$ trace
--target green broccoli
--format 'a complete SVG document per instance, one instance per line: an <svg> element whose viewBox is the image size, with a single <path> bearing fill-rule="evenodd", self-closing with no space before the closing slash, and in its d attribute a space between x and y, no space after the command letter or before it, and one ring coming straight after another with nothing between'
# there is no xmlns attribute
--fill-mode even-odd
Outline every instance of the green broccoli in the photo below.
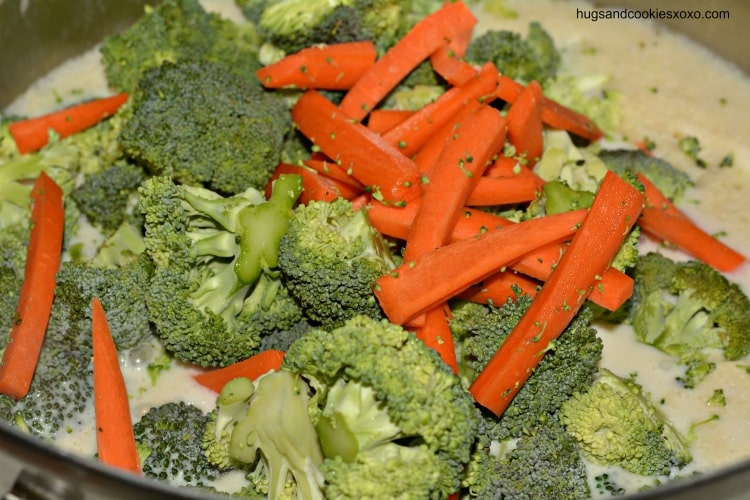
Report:
<svg viewBox="0 0 750 500"><path fill-rule="evenodd" d="M202 438L201 444L205 458L216 467L224 471L239 469L244 471L250 484L243 489L243 493L253 497L264 494L277 499L281 492L302 498L321 498L322 477L318 470L323 458L315 429L308 410L308 386L302 379L287 371L269 372L255 381L241 377L232 380L225 384L217 399L216 409L209 414L209 421Z"/></svg>
<svg viewBox="0 0 750 500"><path fill-rule="evenodd" d="M27 255L27 244L30 230L29 224L17 224L0 228L0 334L1 343L0 348L4 348L6 339L4 335L12 328L20 291L25 275L25 266Z"/></svg>
<svg viewBox="0 0 750 500"><path fill-rule="evenodd" d="M186 402L170 402L149 409L133 426L141 466L144 476L168 482L177 486L198 488L210 492L213 488L211 483L220 476L220 470L212 464L204 455L200 443L211 418L197 407Z"/></svg>
<svg viewBox="0 0 750 500"><path fill-rule="evenodd" d="M704 352L708 349L721 349L726 360L738 360L750 353L750 300L739 287L713 268L699 261L675 262L655 251L639 257L634 273L635 283L633 297L630 303L630 317L636 336L641 342L651 345L677 358L688 370L681 381L689 387L693 387L712 370L713 364Z"/></svg>
<svg viewBox="0 0 750 500"><path fill-rule="evenodd" d="M269 328L282 330L290 327L302 319L302 311L286 291L276 268L273 251L292 216L292 207L301 191L301 178L295 175L282 175L275 181L271 198L267 202L260 192L251 188L240 194L225 198L208 189L175 184L169 177L153 177L144 182L140 190L140 210L145 216L145 239L146 253L154 262L155 270L148 292L149 316L166 348L181 360L205 366L224 366L245 358L257 352L261 336L270 332ZM256 249L262 247L272 251L258 255Z"/></svg>
<svg viewBox="0 0 750 500"><path fill-rule="evenodd" d="M489 30L474 38L468 47L465 57L467 61L476 64L482 64L488 61L492 61L501 73L524 84L536 79L543 87L546 82L556 76L560 63L560 55L551 37L538 22L530 22L526 38L518 33L506 30Z"/></svg>
<svg viewBox="0 0 750 500"><path fill-rule="evenodd" d="M407 497L424 498L446 496L458 490L478 427L479 417L471 396L434 351L426 346L411 333L384 320L377 320L364 316L356 316L334 330L313 330L292 344L284 357L282 368L306 379L314 391L312 414L325 458L321 468L326 480L326 494L334 497Z"/></svg>
<svg viewBox="0 0 750 500"><path fill-rule="evenodd" d="M484 443L478 447L470 467L464 486L472 496L483 498L511 498L521 500L553 500L563 499L576 500L590 497L591 493L588 481L588 470L578 444L559 422L555 420L529 430L520 437L509 450L501 450L497 456L490 452L488 444Z"/></svg>
<svg viewBox="0 0 750 500"><path fill-rule="evenodd" d="M252 25L238 25L213 13L207 13L197 0L164 0L154 7L148 6L140 19L124 32L107 36L101 47L102 61L109 86L119 91L132 92L145 71L159 66L165 62L171 62L207 60L221 64L229 70L236 73L249 82L255 81L254 73L261 66L257 59L259 40Z"/></svg>
<svg viewBox="0 0 750 500"><path fill-rule="evenodd" d="M621 378L609 370L601 369L597 379L588 390L575 394L562 405L560 416L567 430L578 442L584 455L596 463L621 467L628 471L642 475L668 475L673 468L680 468L689 463L692 458L686 441L671 425L634 380Z"/></svg>
<svg viewBox="0 0 750 500"><path fill-rule="evenodd" d="M607 78L600 75L585 76L565 74L566 75L558 75L553 79L547 81L544 88L545 96L591 119L605 132L616 132L619 126L621 113L619 93L603 88Z"/></svg>
<svg viewBox="0 0 750 500"><path fill-rule="evenodd" d="M145 244L142 223L139 221L134 221L129 217L120 224L101 244L90 262L96 267L109 268L114 268L121 267L134 260L145 251Z"/></svg>
<svg viewBox="0 0 750 500"><path fill-rule="evenodd" d="M291 293L299 302L312 322L326 326L337 326L355 315L365 315L375 318L384 317L372 291L375 280L396 266L388 244L378 232L373 229L364 210L355 211L351 203L343 198L329 202L315 201L297 207L286 234L280 239L279 266Z"/></svg>
<svg viewBox="0 0 750 500"><path fill-rule="evenodd" d="M324 43L337 43L361 40L372 40L382 53L397 41L420 19L440 7L441 3L433 0L411 0L407 1L393 0L285 0L269 1L245 0L239 2L246 17L256 24L259 34L263 40L288 53L296 52L308 46Z"/></svg>
<svg viewBox="0 0 750 500"><path fill-rule="evenodd" d="M588 308L584 308L543 357L539 365L518 393L500 418L487 414L486 433L489 438L500 441L519 437L529 430L544 424L554 419L564 401L576 392L583 391L593 382L602 352L602 341L590 325L591 313ZM489 361L531 303L529 295L520 295L503 304L485 305L468 302L460 302L452 305L453 317L449 325L456 341L459 360L459 372L470 384Z"/></svg>
<svg viewBox="0 0 750 500"><path fill-rule="evenodd" d="M97 227L108 234L114 231L126 220L128 210L135 204L131 202L137 193L137 188L146 177L145 172L139 166L126 162L118 162L110 167L87 176L84 182L72 190L71 197L81 212Z"/></svg>
<svg viewBox="0 0 750 500"><path fill-rule="evenodd" d="M629 170L635 173L640 173L646 176L667 198L676 203L681 200L686 190L695 185L688 174L674 167L671 163L638 150L615 149L617 150L601 150L598 156L605 164L608 169L622 175Z"/></svg>
<svg viewBox="0 0 750 500"><path fill-rule="evenodd" d="M250 187L263 190L279 160L286 132L291 128L290 114L282 96L271 93L251 84L215 63L201 62L176 64L166 63L145 73L132 97L132 116L125 125L119 138L127 155L143 165L154 175L169 175L182 184L204 185L220 193L237 194Z"/></svg>

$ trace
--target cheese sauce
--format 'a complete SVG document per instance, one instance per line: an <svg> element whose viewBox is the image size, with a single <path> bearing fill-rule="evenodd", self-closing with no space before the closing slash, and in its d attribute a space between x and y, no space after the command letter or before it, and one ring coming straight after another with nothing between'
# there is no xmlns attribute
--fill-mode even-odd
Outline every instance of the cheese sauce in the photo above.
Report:
<svg viewBox="0 0 750 500"><path fill-rule="evenodd" d="M548 30L563 53L564 71L576 75L606 75L606 88L618 92L621 106L620 139L632 142L647 138L657 144L654 153L689 173L697 184L680 205L711 232L726 232L725 241L747 254L750 250L750 144L747 140L750 109L750 80L740 70L682 36L648 22L629 20L600 20L596 22L577 18L576 11L593 8L590 4L574 1L537 0L530 2L508 0L504 5L519 14L513 18L500 18L480 13L478 32L491 28L511 29L525 34L530 20L537 20ZM636 341L629 327L597 326L605 345L602 364L622 376L637 372L637 378L680 432L691 437L694 460L680 475L716 470L750 457L750 375L742 366L750 361L726 362L715 352L716 370L693 390L685 390L674 380L681 372L671 357ZM108 94L97 50L93 50L63 65L38 82L6 109L9 114L34 115L86 97ZM136 421L150 406L178 398L209 410L213 405L215 395L191 380L196 369L179 365L161 374L153 385L146 370L150 358L131 355L123 359L128 387L133 396L133 417ZM95 452L93 429L80 429L60 437L59 446L89 456ZM708 165L702 169L678 147L679 138L697 136L703 149L699 155ZM242 16L231 0L204 0L205 6L239 22ZM653 481L622 473L614 479L632 491ZM746 265L728 277L750 291L750 269ZM727 405L723 408L706 404L715 389L724 389ZM734 166L720 169L719 162L731 153ZM717 414L720 418L698 426L694 425ZM678 253L668 253L675 258L686 258ZM592 476L600 471L592 464ZM646 241L644 248L657 248Z"/></svg>

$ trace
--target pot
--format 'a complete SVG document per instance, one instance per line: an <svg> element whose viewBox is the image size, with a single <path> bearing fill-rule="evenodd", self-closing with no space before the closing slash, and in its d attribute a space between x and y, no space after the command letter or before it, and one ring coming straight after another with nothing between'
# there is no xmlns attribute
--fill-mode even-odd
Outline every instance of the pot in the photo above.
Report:
<svg viewBox="0 0 750 500"><path fill-rule="evenodd" d="M42 2L30 0L0 0L0 110L35 80L63 61L92 47L107 34L124 29L141 14L145 0L46 0ZM127 499L206 498L206 495L169 488L163 484L120 472L49 446L12 428L0 423L0 496L11 498L78 499L117 498ZM707 2L697 0L671 1L663 0L657 7L664 10L671 6L684 10L722 9L730 12L732 19L719 23L709 23L698 20L666 20L662 22L668 27L685 33L723 57L734 62L746 73L750 73L750 51L746 50L750 36L742 21L750 18L750 3L743 0L714 0ZM747 498L750 490L750 461L714 473L701 476L631 497L635 499L653 498L682 500ZM653 9L653 2L646 0L599 0L596 4L604 6L623 5L638 9Z"/></svg>

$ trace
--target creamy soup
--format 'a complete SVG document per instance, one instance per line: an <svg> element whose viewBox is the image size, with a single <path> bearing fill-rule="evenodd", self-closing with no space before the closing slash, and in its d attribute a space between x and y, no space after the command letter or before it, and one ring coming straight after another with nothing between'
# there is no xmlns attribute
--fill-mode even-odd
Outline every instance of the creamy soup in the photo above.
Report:
<svg viewBox="0 0 750 500"><path fill-rule="evenodd" d="M620 93L621 113L619 132L607 139L615 143L650 138L656 145L654 153L689 173L697 184L680 205L711 232L726 232L725 241L745 253L750 253L750 217L747 210L740 210L750 199L750 145L747 141L747 118L750 114L750 80L741 71L683 37L648 22L632 20L601 20L594 22L576 17L576 11L591 9L589 3L540 0L530 2L508 0L504 6L518 13L518 17L498 17L481 12L478 31L497 27L525 33L530 20L538 20L548 30L563 53L564 73L607 77L604 87ZM721 418L694 429L693 460L681 473L707 472L750 458L750 375L735 362L726 362L716 353L717 369L693 390L685 390L674 381L681 372L671 357L638 342L628 327L597 326L605 344L602 364L622 376L637 372L638 380L656 401L663 401L662 409L681 433L690 434L692 425L717 413ZM37 83L6 109L10 113L34 115L62 104L107 92L102 69L98 65L98 52L94 50L65 64ZM208 410L213 406L215 394L197 385L190 377L196 369L179 365L161 375L153 386L145 369L149 361L133 353L123 358L128 387L133 396L132 409L136 420L151 406L178 398ZM94 429L84 429L62 436L58 445L88 456L95 452ZM700 168L678 148L678 140L686 135L699 138L707 168ZM206 7L241 22L241 15L231 0L205 0ZM746 265L728 277L750 291L750 266ZM726 392L726 408L709 407L705 402L719 387ZM616 481L634 490L651 480L621 474ZM718 168L720 160L730 153L734 160L732 168ZM686 257L676 252L667 254L679 260ZM644 249L655 248L652 243L644 242ZM600 471L591 465L592 476Z"/></svg>

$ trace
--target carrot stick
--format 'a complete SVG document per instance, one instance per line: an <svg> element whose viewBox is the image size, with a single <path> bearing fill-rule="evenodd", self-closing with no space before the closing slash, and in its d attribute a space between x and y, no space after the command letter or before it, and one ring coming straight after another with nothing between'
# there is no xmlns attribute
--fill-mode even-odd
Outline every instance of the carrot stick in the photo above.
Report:
<svg viewBox="0 0 750 500"><path fill-rule="evenodd" d="M222 389L226 383L235 378L244 377L254 380L266 373L279 370L285 354L283 351L275 350L265 350L246 359L225 367L193 375L194 380L217 393L221 392Z"/></svg>
<svg viewBox="0 0 750 500"><path fill-rule="evenodd" d="M447 2L439 9L418 22L394 45L373 64L345 95L339 106L346 115L355 120L361 120L402 80L431 54L449 40L460 37L473 30L477 20L468 7L461 1Z"/></svg>
<svg viewBox="0 0 750 500"><path fill-rule="evenodd" d="M360 191L364 190L364 186L336 163L326 159L310 159L302 161L303 165L313 170L322 175L343 183L351 185L355 189Z"/></svg>
<svg viewBox="0 0 750 500"><path fill-rule="evenodd" d="M651 238L676 247L722 272L729 272L735 270L746 261L746 257L701 228L686 214L676 206L644 175L639 172L638 179L644 187L645 205L639 224L644 233Z"/></svg>
<svg viewBox="0 0 750 500"><path fill-rule="evenodd" d="M292 118L300 131L342 168L386 202L402 204L419 196L421 190L418 170L413 161L408 158L377 134L367 129L364 125L355 122L317 91L309 90L298 99L291 112Z"/></svg>
<svg viewBox="0 0 750 500"><path fill-rule="evenodd" d="M593 290L640 214L643 204L643 194L612 172L608 172L602 182L591 208L558 265L503 344L470 386L470 391L478 403L497 415L501 415L542 358L545 350L565 329Z"/></svg>
<svg viewBox="0 0 750 500"><path fill-rule="evenodd" d="M515 300L516 294L513 287L518 287L522 293L534 297L537 293L541 283L520 273L517 273L510 270L505 270L496 273L460 293L458 297L464 300L485 304L494 304L498 306L503 304L509 299Z"/></svg>
<svg viewBox="0 0 750 500"><path fill-rule="evenodd" d="M113 96L89 101L74 105L64 109L40 116L17 121L9 124L8 128L15 142L20 153L24 154L38 150L45 146L49 139L49 130L52 129L62 138L69 136L92 126L115 113L119 107L127 101L128 93L122 93Z"/></svg>
<svg viewBox="0 0 750 500"><path fill-rule="evenodd" d="M469 194L494 156L503 146L505 139L505 120L498 111L487 106L481 106L456 127L456 132L447 139L442 153L422 194L419 207L407 234L404 258L411 259L443 245L449 241L454 227ZM416 334L439 353L444 361L457 373L458 369L454 344L442 307L438 306L430 311Z"/></svg>
<svg viewBox="0 0 750 500"><path fill-rule="evenodd" d="M535 249L556 241L563 241L571 236L585 217L586 210L577 210L533 219L499 229L489 230L477 237L459 241L439 248L411 260L405 261L390 274L383 276L376 281L374 292L390 322L402 324L455 296L475 283L484 279Z"/></svg>
<svg viewBox="0 0 750 500"><path fill-rule="evenodd" d="M502 147L505 141L506 125L505 120L496 109L486 106L481 106L455 127L456 131L447 139L442 153L423 190L418 210L409 228L406 240L405 259L411 259L445 244L449 241L454 227L469 196L494 156Z"/></svg>
<svg viewBox="0 0 750 500"><path fill-rule="evenodd" d="M526 164L531 168L542 155L543 147L542 100L542 88L538 82L532 81L523 89L511 106L507 116L508 124L508 139L515 149L515 156L525 158Z"/></svg>
<svg viewBox="0 0 750 500"><path fill-rule="evenodd" d="M538 180L533 176L495 177L484 176L479 180L466 201L466 206L493 206L529 202L536 198L539 188Z"/></svg>
<svg viewBox="0 0 750 500"><path fill-rule="evenodd" d="M542 121L546 124L553 128L562 129L589 140L596 140L603 137L603 133L593 121L587 117L568 108L546 97L543 97ZM512 104L518 96L525 89L523 85L504 75L500 75L496 93L501 99Z"/></svg>
<svg viewBox="0 0 750 500"><path fill-rule="evenodd" d="M298 52L289 55L276 62L263 67L256 72L257 77L265 88L278 88L289 87L309 89L348 90L369 68L376 61L377 51L373 42L369 41L356 41L326 45L318 45L303 49Z"/></svg>
<svg viewBox="0 0 750 500"><path fill-rule="evenodd" d="M60 263L64 223L63 198L62 189L46 174L41 172L32 189L31 230L27 251L24 280L20 290L14 320L2 358L0 366L0 393L19 399L26 397L31 384L41 350L54 297L55 279Z"/></svg>
<svg viewBox="0 0 750 500"><path fill-rule="evenodd" d="M132 423L127 389L120 367L118 353L110 331L104 309L96 296L92 301L92 317L93 379L97 445L99 462L138 474L141 472Z"/></svg>
<svg viewBox="0 0 750 500"><path fill-rule="evenodd" d="M381 135L399 124L412 115L415 111L409 110L383 109L375 109L368 115L367 128Z"/></svg>
<svg viewBox="0 0 750 500"><path fill-rule="evenodd" d="M391 207L380 204L372 204L368 212L371 223L381 234L400 239L406 239L406 235L418 208L419 200L415 200L405 207ZM602 276L599 286L589 297L592 302L611 311L618 309L631 296L634 284L632 278L617 269L609 268ZM513 270L540 281L546 281L566 249L564 244L554 243L534 250L508 266ZM516 223L505 218L475 209L465 208L454 228L451 238L452 242L476 237L491 229L505 227Z"/></svg>
<svg viewBox="0 0 750 500"><path fill-rule="evenodd" d="M477 70L470 64L460 59L458 55L449 48L446 43L430 55L430 62L434 71L450 84L456 86L461 86L471 79L476 76Z"/></svg>
<svg viewBox="0 0 750 500"><path fill-rule="evenodd" d="M478 101L482 103L487 103L493 100L494 96L493 92L497 84L497 71L493 63L486 63L478 73L462 87L454 87L446 91L437 99L418 110L411 116L400 124L383 134L383 138L391 144L397 147L405 156L411 156L419 150L443 125L447 123L464 107L471 101Z"/></svg>

